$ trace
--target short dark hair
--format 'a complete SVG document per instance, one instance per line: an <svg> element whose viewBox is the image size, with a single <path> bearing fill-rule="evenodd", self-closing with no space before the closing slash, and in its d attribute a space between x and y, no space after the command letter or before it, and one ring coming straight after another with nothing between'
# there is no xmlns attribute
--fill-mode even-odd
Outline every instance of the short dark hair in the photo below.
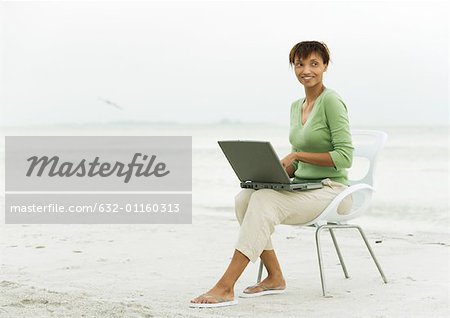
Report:
<svg viewBox="0 0 450 318"><path fill-rule="evenodd" d="M291 66L294 65L294 61L296 57L301 59L305 59L309 57L311 53L316 53L320 55L324 63L324 64L328 65L330 58L330 54L328 48L324 42L312 41L304 41L296 44L294 46L291 50L289 56L289 62Z"/></svg>

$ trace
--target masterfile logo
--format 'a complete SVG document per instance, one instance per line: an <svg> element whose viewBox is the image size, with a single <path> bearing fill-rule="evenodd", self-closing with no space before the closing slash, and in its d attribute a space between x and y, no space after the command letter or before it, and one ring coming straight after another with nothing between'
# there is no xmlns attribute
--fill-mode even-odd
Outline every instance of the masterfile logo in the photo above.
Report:
<svg viewBox="0 0 450 318"><path fill-rule="evenodd" d="M6 169L5 219L7 223L140 223L192 223L192 199L191 195L192 179L192 138L188 136L173 136L99 137L74 137L52 136L38 137L8 136L5 141L6 149L5 161Z"/></svg>
<svg viewBox="0 0 450 318"><path fill-rule="evenodd" d="M139 153L135 153L130 163L128 164L117 161L113 164L108 162L101 163L99 157L95 157L93 161L89 163L86 159L82 159L79 163L65 162L60 163L60 159L57 155L50 158L46 156L41 157L33 156L27 159L31 163L26 175L28 177L32 176L36 166L37 168L36 176L42 176L47 171L47 175L51 177L59 176L60 177L69 177L73 176L82 177L93 177L97 176L104 177L108 177L114 174L120 177L125 177L123 182L128 183L133 175L133 170L135 170L135 177L142 177L140 176L148 177L152 176L159 177L163 177L170 173L166 168L166 164L162 162L157 163L153 169L156 156L152 155L147 163L149 156ZM142 157L143 163L138 163L139 157Z"/></svg>
<svg viewBox="0 0 450 318"><path fill-rule="evenodd" d="M188 136L137 136L131 137L95 136L91 137L67 136L53 136L35 137L7 136L5 141L6 147L6 191L191 191L192 183L192 138Z"/></svg>

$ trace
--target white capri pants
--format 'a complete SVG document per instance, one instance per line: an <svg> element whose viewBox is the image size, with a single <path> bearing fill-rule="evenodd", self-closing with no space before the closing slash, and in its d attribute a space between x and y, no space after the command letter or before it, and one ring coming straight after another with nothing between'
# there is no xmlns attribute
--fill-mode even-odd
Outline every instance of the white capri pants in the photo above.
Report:
<svg viewBox="0 0 450 318"><path fill-rule="evenodd" d="M304 224L309 222L316 218L331 202L338 194L347 188L346 185L326 179L322 182L324 187L320 189L294 192L290 191L280 191L269 189L263 189L257 190L249 189L245 189L238 193L235 198L235 212L240 226L238 241L235 248L249 258L251 262L255 263L264 250L273 250L271 239L271 235L274 231L276 225L281 224ZM352 202L351 195L343 200L337 211L343 214L350 209Z"/></svg>

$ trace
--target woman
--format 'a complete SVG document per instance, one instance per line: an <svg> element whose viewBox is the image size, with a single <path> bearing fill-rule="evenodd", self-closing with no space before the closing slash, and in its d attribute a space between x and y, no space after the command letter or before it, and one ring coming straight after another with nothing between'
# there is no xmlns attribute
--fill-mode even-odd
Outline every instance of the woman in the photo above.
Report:
<svg viewBox="0 0 450 318"><path fill-rule="evenodd" d="M323 179L323 189L294 192L265 189L258 190L244 189L236 197L235 207L237 218L241 226L237 245L232 259L225 273L212 289L191 301L190 307L215 307L233 305L237 303L234 294L234 285L250 261L255 262L260 257L269 275L259 283L244 290L241 297L253 297L284 292L286 284L270 238L276 224L304 224L316 218L338 194L347 187L347 168L351 167L353 151L346 106L337 94L323 85L323 75L327 69L330 58L328 49L324 43L313 41L306 41L295 44L289 55L289 63L294 67L296 77L304 87L306 97L294 102L291 107L289 140L292 145L292 152L280 161L289 176L301 179ZM344 214L351 204L351 198L346 198L337 211Z"/></svg>

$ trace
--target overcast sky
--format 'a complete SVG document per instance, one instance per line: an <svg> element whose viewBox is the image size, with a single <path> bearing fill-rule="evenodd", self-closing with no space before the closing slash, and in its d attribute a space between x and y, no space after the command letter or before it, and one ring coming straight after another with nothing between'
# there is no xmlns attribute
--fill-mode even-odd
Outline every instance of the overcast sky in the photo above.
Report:
<svg viewBox="0 0 450 318"><path fill-rule="evenodd" d="M305 40L318 40L326 42L330 48L332 61L324 80L325 86L336 90L347 104L352 125L446 125L449 121L449 6L443 2L333 2L216 2L176 3L138 2L134 3L82 2L2 2L1 7L1 125L17 125L133 121L166 121L210 123L225 119L247 122L264 122L287 125L291 102L305 95L288 64L288 53L295 43Z"/></svg>

